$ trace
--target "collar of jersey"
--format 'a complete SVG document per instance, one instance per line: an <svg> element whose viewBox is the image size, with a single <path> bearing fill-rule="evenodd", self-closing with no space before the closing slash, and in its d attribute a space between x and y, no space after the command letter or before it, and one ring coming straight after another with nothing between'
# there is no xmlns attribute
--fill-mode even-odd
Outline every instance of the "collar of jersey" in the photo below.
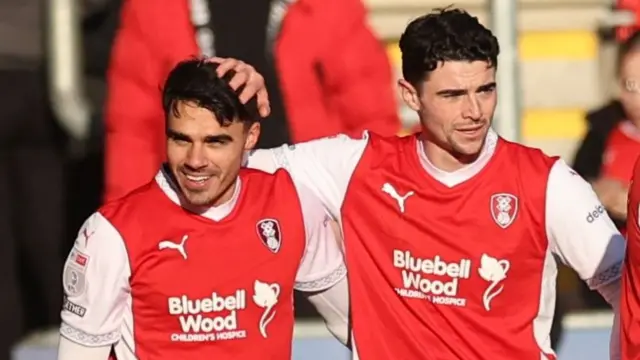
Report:
<svg viewBox="0 0 640 360"><path fill-rule="evenodd" d="M480 172L489 161L495 152L498 136L494 129L489 129L481 152L477 159L472 163L452 172L447 172L438 168L428 159L424 150L424 146L421 141L417 141L417 151L420 162L424 170L437 181L448 187L453 187L468 180Z"/></svg>
<svg viewBox="0 0 640 360"><path fill-rule="evenodd" d="M241 186L241 180L239 176L237 179L233 194L230 200L216 207L202 208L197 208L189 205L180 192L169 170L164 165L155 176L156 182L165 195L173 202L189 211L214 221L220 221L230 214L234 208L239 198Z"/></svg>

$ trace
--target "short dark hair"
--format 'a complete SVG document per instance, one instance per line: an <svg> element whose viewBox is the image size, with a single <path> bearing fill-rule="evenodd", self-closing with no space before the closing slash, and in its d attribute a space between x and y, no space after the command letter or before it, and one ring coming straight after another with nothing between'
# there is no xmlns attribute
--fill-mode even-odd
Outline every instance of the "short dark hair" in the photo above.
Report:
<svg viewBox="0 0 640 360"><path fill-rule="evenodd" d="M178 102L193 102L198 106L211 111L222 126L226 126L237 120L249 124L259 120L259 116L255 97L245 104L242 104L238 96L244 87L240 87L236 92L230 87L229 83L236 72L232 70L228 71L222 78L217 75L218 64L202 59L189 59L179 63L173 68L163 86L162 95L163 108L166 120L172 114L179 117Z"/></svg>
<svg viewBox="0 0 640 360"><path fill-rule="evenodd" d="M429 73L437 68L440 63L447 61L486 61L493 67L497 67L499 51L499 45L496 37L474 17L463 10L451 7L442 9L437 9L412 21L405 30L400 39L399 46L402 53L402 69L403 77L412 85L416 86L427 77Z"/></svg>
<svg viewBox="0 0 640 360"><path fill-rule="evenodd" d="M616 71L618 76L620 75L621 68L625 58L630 53L635 51L640 50L640 31L636 31L619 45L618 49L617 60L617 67Z"/></svg>

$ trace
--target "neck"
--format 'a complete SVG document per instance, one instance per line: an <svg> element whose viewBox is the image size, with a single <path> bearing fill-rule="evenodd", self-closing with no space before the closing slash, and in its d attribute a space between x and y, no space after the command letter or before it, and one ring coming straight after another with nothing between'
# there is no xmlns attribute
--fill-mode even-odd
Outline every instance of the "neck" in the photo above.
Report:
<svg viewBox="0 0 640 360"><path fill-rule="evenodd" d="M230 201L233 197L235 193L236 188L238 181L238 177L236 177L219 196L215 199L213 201L209 206L210 207L218 207Z"/></svg>
<svg viewBox="0 0 640 360"><path fill-rule="evenodd" d="M472 155L465 155L456 153L452 150L446 149L435 142L429 139L427 135L424 132L419 140L422 142L425 155L434 167L446 172L454 172L474 162L478 159L480 152Z"/></svg>

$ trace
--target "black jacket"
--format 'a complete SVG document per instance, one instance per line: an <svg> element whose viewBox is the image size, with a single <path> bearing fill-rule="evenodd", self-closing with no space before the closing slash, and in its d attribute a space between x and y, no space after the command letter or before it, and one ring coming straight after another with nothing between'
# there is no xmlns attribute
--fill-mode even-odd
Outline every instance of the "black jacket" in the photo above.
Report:
<svg viewBox="0 0 640 360"><path fill-rule="evenodd" d="M625 119L625 114L622 106L620 102L614 100L604 106L589 112L586 117L588 124L588 130L579 147L574 158L573 165L574 170L584 178L590 180L597 178L600 173L600 169L602 165L602 157L605 150L606 142L611 132L621 121Z"/></svg>

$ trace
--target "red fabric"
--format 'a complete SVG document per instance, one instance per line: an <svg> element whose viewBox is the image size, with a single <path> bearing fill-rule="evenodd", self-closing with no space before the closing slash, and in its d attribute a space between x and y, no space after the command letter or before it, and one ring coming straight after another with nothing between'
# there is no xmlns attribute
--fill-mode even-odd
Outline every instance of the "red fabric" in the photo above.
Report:
<svg viewBox="0 0 640 360"><path fill-rule="evenodd" d="M554 359L554 354L546 354L534 338L534 321L540 308L543 269L548 253L545 219L546 184L549 172L556 159L547 157L539 151L500 140L493 158L478 175L450 189L423 171L417 152L416 136L384 139L373 135L352 177L342 210L345 250L347 261L352 307L354 343L360 358L369 360L406 359Z"/></svg>
<svg viewBox="0 0 640 360"><path fill-rule="evenodd" d="M640 244L639 209L640 203L640 160L635 165L629 197L628 208L628 213L626 226L627 234L627 246L622 278L620 311L621 321L621 342L622 360L640 360L640 354Z"/></svg>
<svg viewBox="0 0 640 360"><path fill-rule="evenodd" d="M635 15L635 20L633 24L626 26L621 26L616 28L616 37L619 42L623 42L631 36L635 32L640 29L640 23L638 20L640 17L640 0L618 0L616 7L619 10L627 10L631 12Z"/></svg>
<svg viewBox="0 0 640 360"><path fill-rule="evenodd" d="M294 325L293 302L293 287L305 246L305 230L297 192L289 175L283 169L272 175L244 168L240 174L242 185L237 205L229 216L217 222L190 214L169 199L154 181L122 198L102 207L99 211L117 230L124 240L131 268L131 285L133 339L136 358L166 360L191 359L290 359ZM259 234L259 223L267 219L276 221L278 231L275 236L281 241L278 252L272 252ZM179 242L185 236L189 236L184 246L188 258L184 258L176 251L158 251L159 241Z"/></svg>
<svg viewBox="0 0 640 360"><path fill-rule="evenodd" d="M389 62L384 48L366 25L365 9L360 0L299 0L290 6L277 41L275 51L285 105L294 141L298 142L339 133L358 134L367 129L383 134L393 134L400 130ZM115 42L108 79L109 87L106 111L106 199L119 197L151 180L164 158L163 115L161 109L159 89L170 69L179 61L199 53L189 15L188 0L163 0L161 6L154 0L129 0L124 3L120 29Z"/></svg>
<svg viewBox="0 0 640 360"><path fill-rule="evenodd" d="M640 153L640 131L630 121L623 121L610 134L607 140L603 157L603 162L601 172L603 177L617 180L628 185L632 176L634 165Z"/></svg>

